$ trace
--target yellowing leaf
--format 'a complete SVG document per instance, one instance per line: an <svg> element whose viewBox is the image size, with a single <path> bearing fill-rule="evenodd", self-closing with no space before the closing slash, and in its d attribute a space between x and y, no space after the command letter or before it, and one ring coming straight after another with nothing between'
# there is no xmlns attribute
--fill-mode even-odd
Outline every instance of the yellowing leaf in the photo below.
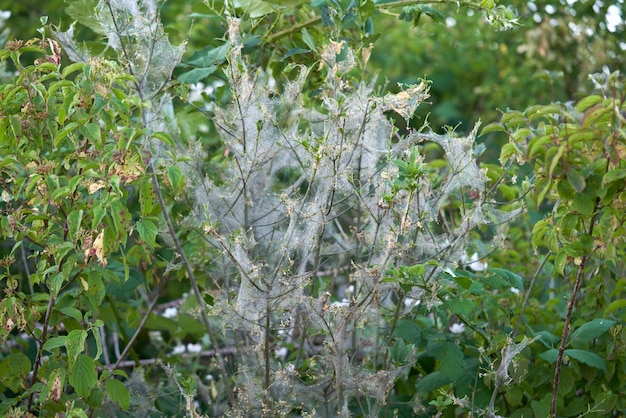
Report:
<svg viewBox="0 0 626 418"><path fill-rule="evenodd" d="M104 254L104 229L98 235L94 241L92 246L93 248L94 254L98 260L99 264L104 267L108 264Z"/></svg>
<svg viewBox="0 0 626 418"><path fill-rule="evenodd" d="M105 187L105 182L101 180L97 180L89 185L88 189L90 195Z"/></svg>

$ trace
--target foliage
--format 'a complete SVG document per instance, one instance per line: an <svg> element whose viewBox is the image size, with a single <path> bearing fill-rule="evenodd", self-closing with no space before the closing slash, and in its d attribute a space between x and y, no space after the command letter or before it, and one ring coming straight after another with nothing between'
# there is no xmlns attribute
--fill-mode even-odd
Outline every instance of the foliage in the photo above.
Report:
<svg viewBox="0 0 626 418"><path fill-rule="evenodd" d="M143 129L131 116L141 113L145 106L127 87L133 78L124 73L115 62L98 59L59 68L61 48L52 38L26 42L12 41L1 54L1 60L11 59L19 73L12 82L2 86L2 138L1 147L2 199L1 234L6 252L2 262L3 299L0 303L0 313L6 320L0 334L2 345L11 342L11 353L2 359L3 413L20 404L43 411L71 411L100 406L105 394L124 407L128 407L128 392L115 376L127 376L122 370L97 372L103 352L101 333L106 310L114 309L112 288L129 280L128 264L117 274L107 266L110 257L124 257L125 247L132 245L136 254L150 250L141 241L154 241L145 227L149 213L138 213L129 207L129 193L146 182L143 160L147 156L142 139ZM35 52L41 56L31 65L22 65L22 53ZM64 391L69 384L75 389L72 395ZM18 331L28 338L23 339L13 332ZM133 215L147 217L133 220Z"/></svg>
<svg viewBox="0 0 626 418"><path fill-rule="evenodd" d="M81 416L462 416L617 416L623 408L624 375L623 292L624 109L621 79L617 72L593 76L598 90L573 105L554 103L504 113L500 122L488 125L481 134L508 136L496 164L478 141L479 123L465 135L445 126L438 134L416 118L439 81L407 80L391 92L379 92L370 71L380 40L373 27L387 24L389 13L420 27L453 14L461 22L488 21L504 30L519 22L513 10L492 2L447 2L368 1L243 1L161 5L149 0L71 1L66 12L99 38L85 37L79 26L39 28L42 39L8 42L0 57L18 70L1 88L2 172L0 312L7 320L0 332L0 409L7 416L67 414ZM159 15L183 11L208 25L163 27ZM189 55L169 41L188 39ZM75 64L62 63L60 46ZM473 33L478 44L492 35Z"/></svg>
<svg viewBox="0 0 626 418"><path fill-rule="evenodd" d="M626 166L623 159L626 154L626 126L623 84L619 73L604 72L591 77L598 93L586 96L573 105L555 103L547 106L532 106L523 112L511 111L505 113L500 122L488 126L485 131L500 130L507 132L511 141L502 148L500 159L504 161L516 160L526 162L533 167L532 192L537 206L555 202L550 212L533 226L531 241L534 248L547 250L553 265L553 274L564 279L564 291L571 287L568 306L553 306L561 320L542 330L547 350L539 354L540 358L556 365L550 409L552 416L583 412L585 405L595 405L592 410L622 410L625 406L616 394L624 387L620 371L624 361L623 339L618 321L623 321L623 315L616 315L622 305L623 288L618 283L624 272L622 262L626 248L624 238L624 199L626 195ZM597 385L600 380L608 392L588 392L587 385L591 378ZM568 358L576 361L566 369L561 369ZM584 302L575 310L580 293L584 295ZM606 358L615 360L609 367ZM564 384L568 390L559 390Z"/></svg>

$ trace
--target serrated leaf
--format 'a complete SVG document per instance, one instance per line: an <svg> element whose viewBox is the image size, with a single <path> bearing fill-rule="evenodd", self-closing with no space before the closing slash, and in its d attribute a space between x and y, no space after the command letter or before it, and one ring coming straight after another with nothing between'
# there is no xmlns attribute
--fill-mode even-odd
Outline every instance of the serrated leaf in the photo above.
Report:
<svg viewBox="0 0 626 418"><path fill-rule="evenodd" d="M566 355L578 361L593 367L601 370L606 371L606 364L604 359L595 353L583 350L573 349L568 349L564 351L564 355Z"/></svg>
<svg viewBox="0 0 626 418"><path fill-rule="evenodd" d="M124 384L118 380L114 379L108 379L106 382L106 391L110 398L120 406L124 410L128 410L130 403L130 394L128 390Z"/></svg>
<svg viewBox="0 0 626 418"><path fill-rule="evenodd" d="M79 354L70 372L69 381L74 388L77 394L83 398L87 398L97 383L97 375L96 366L94 360L88 356L83 354Z"/></svg>
<svg viewBox="0 0 626 418"><path fill-rule="evenodd" d="M452 313L464 316L469 316L473 312L476 307L475 303L470 300L466 299L452 299L447 301L446 301L445 305Z"/></svg>
<svg viewBox="0 0 626 418"><path fill-rule="evenodd" d="M591 321L584 324L572 333L571 338L572 341L576 341L589 342L607 332L615 323L613 320L596 318Z"/></svg>
<svg viewBox="0 0 626 418"><path fill-rule="evenodd" d="M439 388L448 384L452 383L453 379L445 375L439 371L434 372L429 374L418 380L416 387L417 391L422 393L431 392Z"/></svg>
<svg viewBox="0 0 626 418"><path fill-rule="evenodd" d="M407 319L400 319L397 323L392 336L402 338L406 342L412 344L418 345L421 341L421 329L414 321Z"/></svg>
<svg viewBox="0 0 626 418"><path fill-rule="evenodd" d="M440 361L440 366L439 370L446 376L454 380L463 373L464 356L462 352L456 344L449 342L441 344L435 355Z"/></svg>
<svg viewBox="0 0 626 418"><path fill-rule="evenodd" d="M524 287L524 283L522 278L517 274L505 269L499 268L490 268L486 270L485 278L496 279L493 283L494 286L510 287L514 287L523 291Z"/></svg>
<svg viewBox="0 0 626 418"><path fill-rule="evenodd" d="M156 242L156 237L158 232L158 228L152 221L148 220L139 220L136 225L137 230L140 236L145 242L154 247L158 245Z"/></svg>

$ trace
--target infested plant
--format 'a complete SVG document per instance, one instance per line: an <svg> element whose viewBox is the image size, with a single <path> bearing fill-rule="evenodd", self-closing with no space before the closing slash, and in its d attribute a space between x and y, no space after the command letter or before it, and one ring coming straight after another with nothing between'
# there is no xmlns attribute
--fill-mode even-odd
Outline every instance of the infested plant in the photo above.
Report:
<svg viewBox="0 0 626 418"><path fill-rule="evenodd" d="M175 416L548 416L551 406L545 388L552 387L558 414L599 414L618 407L623 349L620 276L623 118L620 77L611 74L600 93L581 100L575 109L553 104L505 114L501 123L491 124L481 132L505 131L512 141L502 148L501 163L490 161L484 145L477 141L480 123L464 134L448 126L438 133L413 115L429 99L430 83L420 79L383 94L366 70L375 39L372 15L402 6L400 19L417 23L421 16L441 17L433 7L405 2L316 2L312 8L266 1L203 4L226 30L220 39L183 59L184 46L170 43L154 1L74 1L67 12L104 39L102 57L75 40L75 28L50 27L53 37L7 44L0 57L17 67L17 76L0 87L2 136L0 226L2 245L0 314L8 319L0 333L0 412L11 416L64 414L86 416L168 415ZM506 29L516 22L513 12L492 2L462 4L485 12L487 20ZM575 277L568 307L560 302L563 286L548 274ZM531 231L524 231L526 209L546 216ZM585 304L577 318L574 307L581 288L585 288ZM589 387L600 379L608 393ZM34 65L27 65L28 53L38 54ZM62 63L62 50L75 64Z"/></svg>

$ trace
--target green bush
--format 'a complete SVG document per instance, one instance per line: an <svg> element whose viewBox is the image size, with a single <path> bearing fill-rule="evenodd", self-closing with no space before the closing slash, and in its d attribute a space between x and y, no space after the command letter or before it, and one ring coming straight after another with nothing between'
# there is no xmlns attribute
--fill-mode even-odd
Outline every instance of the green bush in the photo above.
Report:
<svg viewBox="0 0 626 418"><path fill-rule="evenodd" d="M74 40L74 29L40 28L41 39L8 42L0 57L18 70L16 75L0 87L1 291L0 412L7 416L345 416L619 416L624 406L624 288L625 107L621 78L616 72L593 76L596 91L571 105L557 103L504 112L501 121L485 126L481 135L504 135L510 140L500 149L500 162L490 161L483 144L477 142L479 124L465 136L448 127L443 134L410 128L412 117L430 95L429 81L400 85L395 93L377 93L366 72L374 40L373 16L401 7L400 19L418 21L421 14L437 16L436 10L403 2L321 1L302 7L299 2L239 1L230 6L207 1L196 16L219 20L227 30L224 38L182 60L183 48L169 43L154 2L72 2L71 14L107 40L102 58ZM492 2L462 3L503 28L516 23L513 12ZM61 48L75 63L61 63Z"/></svg>

